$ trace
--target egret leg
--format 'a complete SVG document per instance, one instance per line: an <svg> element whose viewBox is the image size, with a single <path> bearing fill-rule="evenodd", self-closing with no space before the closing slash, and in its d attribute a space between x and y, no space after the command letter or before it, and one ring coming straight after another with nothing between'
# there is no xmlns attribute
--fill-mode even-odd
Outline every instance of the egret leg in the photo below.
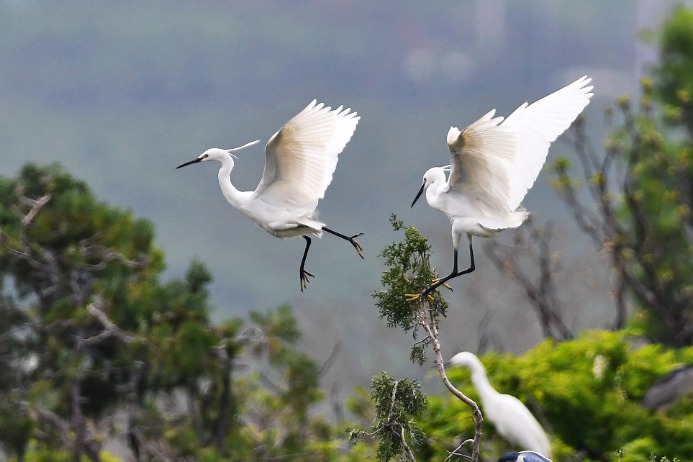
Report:
<svg viewBox="0 0 693 462"><path fill-rule="evenodd" d="M473 272L475 270L475 266L473 250L471 238L470 237L469 242L470 259L471 261L470 267L462 271L458 271L458 250L454 248L454 257L453 270L449 275L442 278L437 281L422 292L421 296L424 297L434 290L448 281L459 276Z"/></svg>
<svg viewBox="0 0 693 462"><path fill-rule="evenodd" d="M357 252L359 256L363 259L364 258L363 254L363 250L359 243L354 239L363 235L363 233L359 233L350 237L332 230L326 227L323 227L322 230L341 238L350 242Z"/></svg>
<svg viewBox="0 0 693 462"><path fill-rule="evenodd" d="M310 237L304 235L303 237L306 241L306 244L302 258L300 268L300 287L302 292L306 288L309 281L308 277L314 277L314 275L308 272L304 269L305 263L310 246L312 241L311 241Z"/></svg>

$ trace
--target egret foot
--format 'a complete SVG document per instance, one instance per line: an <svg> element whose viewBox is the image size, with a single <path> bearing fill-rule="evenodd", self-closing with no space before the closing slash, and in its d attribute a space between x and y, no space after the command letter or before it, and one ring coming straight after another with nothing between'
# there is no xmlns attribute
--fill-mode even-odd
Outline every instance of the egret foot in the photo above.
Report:
<svg viewBox="0 0 693 462"><path fill-rule="evenodd" d="M414 294L408 293L410 294L404 294L405 296L405 300L406 302L410 302L417 301L424 297L428 299L429 301L433 301L434 297L429 294L418 293Z"/></svg>
<svg viewBox="0 0 693 462"><path fill-rule="evenodd" d="M443 283L439 284L451 291L454 291L452 287L448 284L445 282L441 282ZM432 282L433 284L434 285L438 283L441 279L442 278L434 278Z"/></svg>
<svg viewBox="0 0 693 462"><path fill-rule="evenodd" d="M446 283L441 283L438 281L424 290L421 294L422 297L431 297L430 293L434 290L435 290L441 285L445 284Z"/></svg>
<svg viewBox="0 0 693 462"><path fill-rule="evenodd" d="M354 239L361 236L365 234L361 232L357 234L349 237L348 241L350 242L357 252L359 256L363 259L364 259L363 250L359 243Z"/></svg>
<svg viewBox="0 0 693 462"><path fill-rule="evenodd" d="M314 275L306 271L302 268L300 270L300 288L302 293L307 287L308 282L310 281L308 277L314 277Z"/></svg>
<svg viewBox="0 0 693 462"><path fill-rule="evenodd" d="M350 242L357 252L359 256L363 259L364 258L363 254L363 250L359 243L354 239L363 235L363 233L359 233L355 235L349 236L340 233L330 229L326 227L323 227L322 230L341 238Z"/></svg>
<svg viewBox="0 0 693 462"><path fill-rule="evenodd" d="M299 271L300 271L300 289L302 293L306 287L309 281L308 277L314 277L312 273L306 272L304 268L308 251L311 245L311 241L310 237L304 235L303 237L306 242L306 244L302 258Z"/></svg>

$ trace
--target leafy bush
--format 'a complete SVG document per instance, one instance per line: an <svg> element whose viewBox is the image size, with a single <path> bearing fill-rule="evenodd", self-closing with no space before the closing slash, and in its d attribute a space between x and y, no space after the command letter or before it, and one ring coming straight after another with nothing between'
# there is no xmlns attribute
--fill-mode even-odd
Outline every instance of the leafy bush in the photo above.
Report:
<svg viewBox="0 0 693 462"><path fill-rule="evenodd" d="M671 350L655 344L640 346L641 339L627 332L587 331L574 340L558 344L548 339L519 358L511 355L489 354L482 358L492 384L499 392L512 394L527 404L551 435L555 460L614 461L649 461L651 454L664 454L684 460L693 460L693 397L685 398L665 412L650 412L640 406L639 402L654 381L681 363L693 363L693 347L679 350ZM452 397L431 396L422 427L428 436L434 461L451 449L456 439L465 439L473 434L473 423L467 409ZM491 458L511 448L499 438L488 423L486 428L483 455ZM468 370L449 370L450 379L472 398L479 396L470 384ZM622 457L615 452L623 449Z"/></svg>

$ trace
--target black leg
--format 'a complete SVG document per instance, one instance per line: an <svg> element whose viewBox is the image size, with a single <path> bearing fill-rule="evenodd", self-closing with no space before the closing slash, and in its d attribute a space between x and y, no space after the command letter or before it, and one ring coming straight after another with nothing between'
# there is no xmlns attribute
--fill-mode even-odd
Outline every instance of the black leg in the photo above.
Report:
<svg viewBox="0 0 693 462"><path fill-rule="evenodd" d="M363 250L359 243L355 239L355 238L363 235L363 233L359 233L350 237L332 230L326 227L323 227L322 230L341 238L350 242L357 252L359 256L363 259Z"/></svg>
<svg viewBox="0 0 693 462"><path fill-rule="evenodd" d="M307 256L311 243L310 237L304 235L303 237L306 241L306 244L301 262L300 269L300 287L302 292L306 288L309 281L308 276L315 277L310 272L305 271L304 267Z"/></svg>
<svg viewBox="0 0 693 462"><path fill-rule="evenodd" d="M426 297L429 293L436 289L441 285L452 279L462 275L470 273L475 270L475 266L474 257L471 239L469 241L470 258L471 262L470 267L464 271L458 272L458 266L457 261L458 253L457 249L454 249L454 257L453 270L449 275L442 278L437 281L422 292L422 297Z"/></svg>

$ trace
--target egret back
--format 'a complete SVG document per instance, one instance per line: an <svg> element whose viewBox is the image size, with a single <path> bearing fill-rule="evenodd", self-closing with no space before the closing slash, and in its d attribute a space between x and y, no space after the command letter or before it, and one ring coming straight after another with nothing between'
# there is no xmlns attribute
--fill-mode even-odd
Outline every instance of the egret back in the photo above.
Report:
<svg viewBox="0 0 693 462"><path fill-rule="evenodd" d="M497 430L505 439L521 448L534 450L550 457L551 451L550 441L538 421L521 401L512 395L504 394L498 394L495 399L484 402L484 410L489 421L493 423Z"/></svg>

